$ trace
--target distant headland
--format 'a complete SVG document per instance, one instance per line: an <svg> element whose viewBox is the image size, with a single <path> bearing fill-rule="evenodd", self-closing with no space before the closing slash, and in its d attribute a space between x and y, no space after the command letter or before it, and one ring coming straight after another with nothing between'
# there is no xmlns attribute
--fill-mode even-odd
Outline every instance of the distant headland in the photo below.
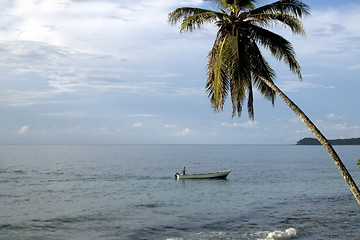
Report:
<svg viewBox="0 0 360 240"><path fill-rule="evenodd" d="M329 140L330 144L335 145L360 145L360 138L351 138L349 139L339 139ZM315 138L303 138L297 142L297 145L321 145L319 141Z"/></svg>

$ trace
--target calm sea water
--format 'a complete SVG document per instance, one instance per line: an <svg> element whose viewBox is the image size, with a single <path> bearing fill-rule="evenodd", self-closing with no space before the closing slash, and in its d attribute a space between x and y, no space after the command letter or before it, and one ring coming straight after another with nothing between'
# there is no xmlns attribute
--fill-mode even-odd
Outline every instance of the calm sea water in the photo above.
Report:
<svg viewBox="0 0 360 240"><path fill-rule="evenodd" d="M106 240L115 239L289 239L360 239L360 209L332 160L321 146L257 146L235 145L0 145L0 239L102 239ZM340 146L335 148L356 182L360 185L360 170L356 164L360 156L360 146ZM180 172L184 166L192 173L208 172L231 169L232 171L227 180L174 180L174 172Z"/></svg>

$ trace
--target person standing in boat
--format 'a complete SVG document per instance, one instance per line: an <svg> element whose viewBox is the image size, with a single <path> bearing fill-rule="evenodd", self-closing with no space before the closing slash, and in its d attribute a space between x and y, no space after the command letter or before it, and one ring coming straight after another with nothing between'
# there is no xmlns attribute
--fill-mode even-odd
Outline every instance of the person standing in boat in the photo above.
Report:
<svg viewBox="0 0 360 240"><path fill-rule="evenodd" d="M185 167L184 166L182 173L184 176L186 173Z"/></svg>

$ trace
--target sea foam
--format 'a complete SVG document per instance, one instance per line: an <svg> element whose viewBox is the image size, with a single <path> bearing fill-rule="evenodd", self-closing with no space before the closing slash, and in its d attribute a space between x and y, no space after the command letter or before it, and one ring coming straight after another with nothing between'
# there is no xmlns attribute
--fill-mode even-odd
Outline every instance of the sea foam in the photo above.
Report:
<svg viewBox="0 0 360 240"><path fill-rule="evenodd" d="M274 240L285 239L289 239L296 236L297 234L297 230L294 228L289 228L284 231L276 231L268 233L267 237L263 240Z"/></svg>

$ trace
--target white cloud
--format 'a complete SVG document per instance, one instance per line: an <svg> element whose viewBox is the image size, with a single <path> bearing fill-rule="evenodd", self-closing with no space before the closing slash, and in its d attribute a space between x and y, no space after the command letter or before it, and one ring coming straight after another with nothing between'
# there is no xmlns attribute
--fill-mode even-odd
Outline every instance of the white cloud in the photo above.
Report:
<svg viewBox="0 0 360 240"><path fill-rule="evenodd" d="M139 122L132 124L133 129L134 128L138 128L143 127L143 124Z"/></svg>
<svg viewBox="0 0 360 240"><path fill-rule="evenodd" d="M17 129L17 134L22 135L28 132L30 127L29 125L26 125L22 126L18 131Z"/></svg>
<svg viewBox="0 0 360 240"><path fill-rule="evenodd" d="M308 44L302 46L300 52L310 56L319 55L332 56L336 55L338 56L346 54L354 55L354 52L359 52L359 41L357 40L360 36L360 27L357 23L360 21L360 17L358 13L360 9L360 4L354 4L352 5L346 5L342 8L332 9L324 9L321 11L312 11L311 17L306 18L303 20L307 34L306 41L302 41L308 43ZM337 20L341 18L341 22Z"/></svg>
<svg viewBox="0 0 360 240"><path fill-rule="evenodd" d="M3 105L24 107L39 104L43 102L49 103L49 98L60 97L64 94L74 94L91 95L95 97L94 93L113 91L146 95L195 95L204 94L204 87L181 87L169 84L169 80L185 76L176 67L173 71L167 68L149 66L149 62L159 66L168 64L169 58L164 56L172 56L178 52L183 52L183 48L173 47L180 45L175 42L187 39L189 35L179 35L178 28L169 26L167 22L167 14L176 8L185 5L196 6L202 4L202 0L190 1L161 0L147 1L113 1L91 0L74 1L70 0L14 0L0 3L3 13L0 17L0 25L5 27L0 29L0 71L6 74L0 80L12 81L16 77L17 81L25 78L29 85L23 85L21 90L16 85L16 93L12 94L15 87L1 90L10 93L0 95L0 101ZM194 44L189 45L183 42L184 48L195 48ZM204 63L206 58L204 54Z"/></svg>
<svg viewBox="0 0 360 240"><path fill-rule="evenodd" d="M94 52L104 52L113 53L117 51L122 52L124 55L131 56L133 51L141 52L145 49L151 48L151 44L142 44L145 37L147 42L156 42L163 41L164 37L162 30L166 28L170 33L167 21L167 14L178 6L188 5L195 6L202 4L202 0L192 1L159 0L147 1L120 1L84 0L80 1L64 0L12 0L2 8L3 12L0 21L1 26L6 26L7 32L0 33L1 40L19 40L47 42L51 44L59 45ZM129 41L129 36L132 36L131 41Z"/></svg>
<svg viewBox="0 0 360 240"><path fill-rule="evenodd" d="M166 128L173 128L177 126L173 124L172 124L167 124L163 127Z"/></svg>
<svg viewBox="0 0 360 240"><path fill-rule="evenodd" d="M53 97L53 93L40 90L0 90L0 104L5 106L18 107L28 107L34 105L42 104L47 103L47 104L51 102L51 98Z"/></svg>
<svg viewBox="0 0 360 240"><path fill-rule="evenodd" d="M49 103L50 98L59 97L64 93L73 94L92 95L107 92L118 92L131 93L145 95L199 95L199 89L194 90L191 88L184 89L176 86L170 86L171 74L167 78L161 79L154 79L146 77L150 74L154 72L170 73L167 71L155 71L151 70L137 69L130 67L126 67L127 62L109 55L84 53L40 42L16 41L10 42L0 42L0 70L4 73L0 77L2 84L0 99L0 104L11 106L29 106L46 102ZM14 80L22 83L17 85L13 84ZM8 89L4 88L5 85Z"/></svg>
<svg viewBox="0 0 360 240"><path fill-rule="evenodd" d="M346 119L346 117L343 113L343 115L337 115L334 113L329 113L331 114L327 114L326 117L327 119L332 120L342 120Z"/></svg>
<svg viewBox="0 0 360 240"><path fill-rule="evenodd" d="M334 125L333 124L331 128L339 130L342 130L349 129L348 125L347 127L348 123L344 122L346 123L339 123Z"/></svg>
<svg viewBox="0 0 360 240"><path fill-rule="evenodd" d="M280 89L285 92L296 92L300 90L301 89L310 89L319 88L328 89L332 89L335 87L333 86L325 86L308 82L304 81L300 81L296 79L293 80L295 81L283 81L278 84Z"/></svg>
<svg viewBox="0 0 360 240"><path fill-rule="evenodd" d="M189 135L193 133L191 129L187 128L183 129L179 134L182 136L184 136Z"/></svg>
<svg viewBox="0 0 360 240"><path fill-rule="evenodd" d="M239 123L235 123L237 122L233 123L225 122L221 123L221 126L228 127L234 127L249 128L253 128L259 123L256 121L247 121L249 122Z"/></svg>
<svg viewBox="0 0 360 240"><path fill-rule="evenodd" d="M249 121L244 123L243 124L242 122L241 127L246 128L253 128L259 123L256 121Z"/></svg>
<svg viewBox="0 0 360 240"><path fill-rule="evenodd" d="M228 122L224 122L220 124L221 126L230 127L236 127L240 126L240 124L235 122L236 123L232 123L232 124Z"/></svg>
<svg viewBox="0 0 360 240"><path fill-rule="evenodd" d="M336 118L332 118L331 119L332 115L329 116L331 117L326 119L330 121L318 120L315 121L317 126L323 133L327 138L344 138L359 137L360 135L360 126L355 123L343 122L335 122L332 120L343 120L343 119Z"/></svg>
<svg viewBox="0 0 360 240"><path fill-rule="evenodd" d="M180 88L174 89L174 93L177 95L181 95L185 96L192 95L197 95L199 96L204 95L205 97L206 93L203 87L199 87L197 88Z"/></svg>

